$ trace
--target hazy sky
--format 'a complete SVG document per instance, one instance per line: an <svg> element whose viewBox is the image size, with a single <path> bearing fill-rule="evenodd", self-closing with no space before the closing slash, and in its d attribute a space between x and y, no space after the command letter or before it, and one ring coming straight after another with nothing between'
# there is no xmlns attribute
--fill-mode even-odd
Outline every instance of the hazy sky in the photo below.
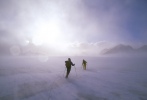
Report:
<svg viewBox="0 0 147 100"><path fill-rule="evenodd" d="M2 49L10 45L18 45L25 46L29 43L33 43L34 45L38 45L47 44L49 47L58 48L65 50L64 45L71 44L74 46L83 46L83 43L87 43L89 45L96 45L100 43L100 45L107 43L118 43L135 44L147 44L147 1L145 0L0 0L0 45ZM8 44L6 45L3 44Z"/></svg>

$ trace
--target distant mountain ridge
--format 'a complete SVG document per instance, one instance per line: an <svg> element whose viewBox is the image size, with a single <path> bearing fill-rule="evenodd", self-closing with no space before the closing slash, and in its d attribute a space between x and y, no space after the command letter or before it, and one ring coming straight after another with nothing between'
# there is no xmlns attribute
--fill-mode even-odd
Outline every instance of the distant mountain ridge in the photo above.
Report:
<svg viewBox="0 0 147 100"><path fill-rule="evenodd" d="M128 54L126 53L147 53L147 45L144 45L139 48L133 48L132 46L128 45L118 44L120 45L117 45L111 48L102 50L101 54L105 55L108 54L113 54L124 53Z"/></svg>
<svg viewBox="0 0 147 100"><path fill-rule="evenodd" d="M140 51L147 52L147 45L144 45L139 48L138 47L138 51Z"/></svg>

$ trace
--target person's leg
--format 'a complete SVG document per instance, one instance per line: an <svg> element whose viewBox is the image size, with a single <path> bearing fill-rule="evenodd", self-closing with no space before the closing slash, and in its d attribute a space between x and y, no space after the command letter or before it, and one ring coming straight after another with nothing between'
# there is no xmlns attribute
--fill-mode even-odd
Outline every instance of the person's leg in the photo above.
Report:
<svg viewBox="0 0 147 100"><path fill-rule="evenodd" d="M83 65L83 69L86 70L86 67L84 63Z"/></svg>
<svg viewBox="0 0 147 100"><path fill-rule="evenodd" d="M83 65L83 71L84 69L84 63Z"/></svg>
<svg viewBox="0 0 147 100"><path fill-rule="evenodd" d="M64 77L67 77L67 74L68 70L67 72L68 67L66 65L66 76Z"/></svg>
<svg viewBox="0 0 147 100"><path fill-rule="evenodd" d="M67 72L66 77L67 79L70 72L71 68L71 67L67 67Z"/></svg>

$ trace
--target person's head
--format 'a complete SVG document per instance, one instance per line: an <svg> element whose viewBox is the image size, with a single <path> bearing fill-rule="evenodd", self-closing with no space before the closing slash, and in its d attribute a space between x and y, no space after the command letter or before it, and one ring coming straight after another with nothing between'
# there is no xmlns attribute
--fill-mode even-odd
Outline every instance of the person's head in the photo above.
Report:
<svg viewBox="0 0 147 100"><path fill-rule="evenodd" d="M68 57L68 61L71 61L70 57L69 59Z"/></svg>

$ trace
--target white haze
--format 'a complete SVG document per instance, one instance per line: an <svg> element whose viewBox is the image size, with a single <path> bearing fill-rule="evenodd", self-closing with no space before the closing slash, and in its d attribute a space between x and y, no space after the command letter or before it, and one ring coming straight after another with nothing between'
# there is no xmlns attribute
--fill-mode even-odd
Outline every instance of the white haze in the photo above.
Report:
<svg viewBox="0 0 147 100"><path fill-rule="evenodd" d="M72 66L71 72L68 79L64 79L65 73L65 61L69 57L45 57L41 56L39 57L1 57L0 60L0 100L146 100L147 98L147 63L146 61L147 57L71 57L71 59L75 64L75 68ZM88 63L87 70L82 70L81 63L84 58ZM76 68L76 72L75 69Z"/></svg>
<svg viewBox="0 0 147 100"><path fill-rule="evenodd" d="M111 1L105 0L95 0L91 1L87 0L0 0L0 46L1 50L0 51L0 55L20 55L29 51L36 53L36 51L41 51L45 52L48 51L48 55L55 55L57 56L62 55L66 55L66 56L70 55L79 56L87 54L87 56L93 55L97 55L97 54L102 48L100 47L109 47L109 43L116 43L118 44L123 43L127 45L130 44L136 45L138 46L146 44L146 21L146 15L145 6L143 0L141 2L136 0L109 0ZM106 42L106 44L102 45L101 41L102 42ZM135 31L136 28L142 31ZM137 16L139 12L140 16ZM45 48L42 47L45 46Z"/></svg>

